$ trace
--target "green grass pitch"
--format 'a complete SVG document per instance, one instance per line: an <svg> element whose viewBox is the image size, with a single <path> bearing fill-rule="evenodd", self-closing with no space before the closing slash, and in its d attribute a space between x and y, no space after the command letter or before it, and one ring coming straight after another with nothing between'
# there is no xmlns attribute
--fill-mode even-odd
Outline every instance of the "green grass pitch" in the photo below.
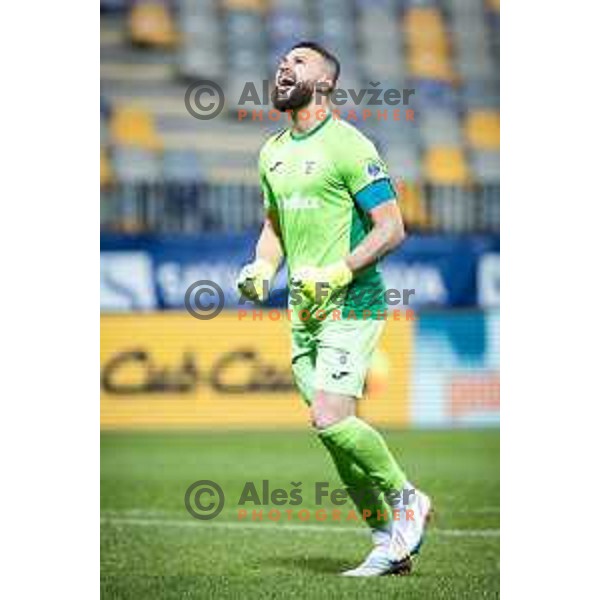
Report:
<svg viewBox="0 0 600 600"><path fill-rule="evenodd" d="M290 482L302 482L303 505L293 508L315 510L314 483L327 480L332 488L341 487L328 456L314 435L307 431L134 433L128 432L104 432L101 437L101 590L102 598L199 598L397 598L487 598L499 596L499 436L498 430L384 431L387 441L414 483L432 496L436 514L412 574L407 577L341 578L338 573L359 563L371 547L364 524L291 520L274 523L265 519L269 508L290 509L272 505L246 508L263 508L264 522L238 521L237 504L245 482L270 481L271 488L291 489ZM184 507L184 493L190 484L201 479L213 480L223 487L226 500L222 514L210 521L193 520ZM321 507L330 512L334 507L326 501ZM350 505L339 507L346 515Z"/></svg>

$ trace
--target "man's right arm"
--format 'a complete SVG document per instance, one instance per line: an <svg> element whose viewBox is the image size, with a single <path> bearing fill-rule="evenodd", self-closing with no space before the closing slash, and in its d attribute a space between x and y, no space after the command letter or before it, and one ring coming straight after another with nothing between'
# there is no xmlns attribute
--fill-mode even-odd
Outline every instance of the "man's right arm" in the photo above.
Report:
<svg viewBox="0 0 600 600"><path fill-rule="evenodd" d="M275 200L263 167L263 152L261 154L259 165L260 180L266 216L264 222L263 227L255 248L255 257L253 262L245 266L240 273L237 280L237 287L243 295L252 300L265 301L268 294L268 288L280 265L283 255L279 222Z"/></svg>
<svg viewBox="0 0 600 600"><path fill-rule="evenodd" d="M265 148L262 149L259 161L259 176L265 214L265 219L262 230L257 243L255 253L255 260L264 260L273 266L274 273L278 270L283 256L278 210L274 194L267 176L266 161L267 161Z"/></svg>
<svg viewBox="0 0 600 600"><path fill-rule="evenodd" d="M280 265L283 255L278 220L275 211L269 211L266 215L262 230L256 245L255 255L257 260L263 260L271 264L276 272Z"/></svg>

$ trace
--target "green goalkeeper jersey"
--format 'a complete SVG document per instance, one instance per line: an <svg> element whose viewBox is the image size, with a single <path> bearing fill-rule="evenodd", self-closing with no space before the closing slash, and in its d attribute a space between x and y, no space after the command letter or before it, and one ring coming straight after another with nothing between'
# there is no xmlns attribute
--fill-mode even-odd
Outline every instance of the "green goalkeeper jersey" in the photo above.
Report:
<svg viewBox="0 0 600 600"><path fill-rule="evenodd" d="M283 248L290 274L304 266L324 267L343 259L360 243L372 227L369 211L379 204L395 199L395 195L386 167L373 144L353 126L329 115L309 131L301 135L287 129L272 136L262 148L259 161L260 177L266 211L275 213L280 226ZM376 263L356 274L341 302L339 297L335 305L342 309L343 316L361 318L369 310L374 318L385 309L384 295L385 287Z"/></svg>

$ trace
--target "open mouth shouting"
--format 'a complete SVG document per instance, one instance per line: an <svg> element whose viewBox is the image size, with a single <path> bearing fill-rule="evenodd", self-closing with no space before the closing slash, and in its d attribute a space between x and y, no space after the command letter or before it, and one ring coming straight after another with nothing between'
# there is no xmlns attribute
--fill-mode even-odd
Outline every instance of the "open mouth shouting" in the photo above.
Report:
<svg viewBox="0 0 600 600"><path fill-rule="evenodd" d="M277 95L280 97L288 97L292 90L295 88L297 81L295 77L292 73L284 73L278 75L276 83Z"/></svg>

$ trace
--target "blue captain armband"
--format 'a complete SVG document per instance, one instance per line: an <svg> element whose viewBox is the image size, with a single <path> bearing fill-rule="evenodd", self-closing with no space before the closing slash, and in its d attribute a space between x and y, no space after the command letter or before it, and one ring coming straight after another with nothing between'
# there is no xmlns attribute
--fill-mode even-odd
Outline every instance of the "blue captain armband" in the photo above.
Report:
<svg viewBox="0 0 600 600"><path fill-rule="evenodd" d="M394 199L396 198L396 193L389 178L385 178L373 182L364 187L355 195L355 199L358 205L365 211L369 211L379 205Z"/></svg>

